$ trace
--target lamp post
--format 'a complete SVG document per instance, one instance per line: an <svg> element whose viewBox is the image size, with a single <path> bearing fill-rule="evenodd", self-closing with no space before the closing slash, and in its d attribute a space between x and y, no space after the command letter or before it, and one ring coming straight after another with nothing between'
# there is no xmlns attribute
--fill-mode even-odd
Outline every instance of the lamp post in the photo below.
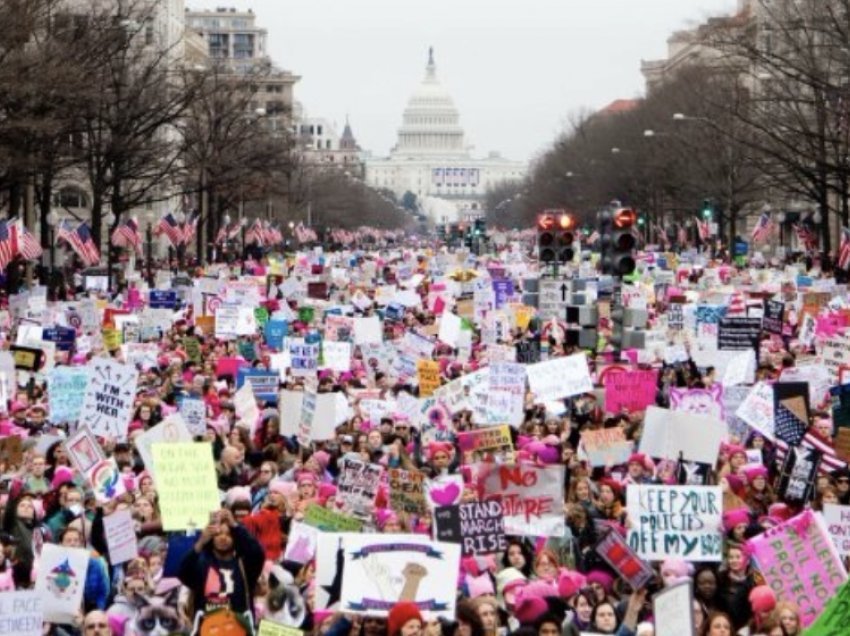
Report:
<svg viewBox="0 0 850 636"><path fill-rule="evenodd" d="M110 211L104 218L104 220L108 229L106 242L107 256L107 274L108 288L112 290L113 253L111 242L111 236L114 228L112 227L116 219L115 215Z"/></svg>
<svg viewBox="0 0 850 636"><path fill-rule="evenodd" d="M148 286L152 289L154 288L153 265L153 229L155 221L155 214L153 210L147 210L145 214L145 218L147 222L146 227L146 266Z"/></svg>
<svg viewBox="0 0 850 636"><path fill-rule="evenodd" d="M50 254L49 252L51 276L55 270L55 228L60 221L59 215L52 209L48 214L46 219L50 230Z"/></svg>

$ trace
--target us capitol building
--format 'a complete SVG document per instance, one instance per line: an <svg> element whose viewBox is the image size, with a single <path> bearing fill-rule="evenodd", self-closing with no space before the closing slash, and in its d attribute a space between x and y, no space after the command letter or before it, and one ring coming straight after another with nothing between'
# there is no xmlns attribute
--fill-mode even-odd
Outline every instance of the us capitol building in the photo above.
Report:
<svg viewBox="0 0 850 636"><path fill-rule="evenodd" d="M508 160L493 151L484 159L473 158L465 141L458 111L450 94L438 81L432 47L429 52L425 78L409 99L403 114L402 126L398 129L398 141L387 158L367 158L365 163L366 181L373 187L391 189L399 199L408 191L416 195L423 210L436 223L457 222L476 217L483 212L482 208L487 190L503 181L523 179L526 169L525 163Z"/></svg>

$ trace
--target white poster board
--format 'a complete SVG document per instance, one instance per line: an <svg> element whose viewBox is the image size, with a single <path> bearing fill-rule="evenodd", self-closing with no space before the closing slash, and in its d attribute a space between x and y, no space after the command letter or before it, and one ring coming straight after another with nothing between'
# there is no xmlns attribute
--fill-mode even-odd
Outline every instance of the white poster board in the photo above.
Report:
<svg viewBox="0 0 850 636"><path fill-rule="evenodd" d="M95 435L121 441L127 438L127 430L133 414L139 372L132 366L123 364L107 358L95 358L89 364L90 374L80 414L80 421L87 423Z"/></svg>
<svg viewBox="0 0 850 636"><path fill-rule="evenodd" d="M725 424L719 419L711 416L679 411L674 411L650 405L646 411L644 427L640 442L639 451L654 458L676 460L682 458L687 461L712 464L716 462L721 442L725 439L727 432Z"/></svg>

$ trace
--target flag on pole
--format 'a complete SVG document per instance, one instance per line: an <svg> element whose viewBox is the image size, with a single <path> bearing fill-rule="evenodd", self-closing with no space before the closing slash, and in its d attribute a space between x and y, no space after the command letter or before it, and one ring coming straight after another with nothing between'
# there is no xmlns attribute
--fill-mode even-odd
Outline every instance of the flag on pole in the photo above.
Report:
<svg viewBox="0 0 850 636"><path fill-rule="evenodd" d="M710 237L710 226L708 221L701 221L698 217L694 217L696 222L699 237L702 242L708 241Z"/></svg>
<svg viewBox="0 0 850 636"><path fill-rule="evenodd" d="M840 269L847 270L850 265L850 228L842 227L841 236L837 260L837 264Z"/></svg>
<svg viewBox="0 0 850 636"><path fill-rule="evenodd" d="M72 229L70 222L64 221L59 227L56 237L57 241L63 241L69 245L87 268L100 263L100 256L99 252L87 223L85 222L80 223L77 227Z"/></svg>
<svg viewBox="0 0 850 636"><path fill-rule="evenodd" d="M259 246L263 246L265 243L265 234L261 219L256 219L252 225L248 229L245 234L245 244L255 243Z"/></svg>
<svg viewBox="0 0 850 636"><path fill-rule="evenodd" d="M173 247L178 247L183 241L184 235L182 229L171 212L162 217L154 229L154 234L159 235L164 233Z"/></svg>
<svg viewBox="0 0 850 636"><path fill-rule="evenodd" d="M808 252L812 252L817 250L818 242L816 235L806 226L802 224L797 224L794 229L798 240L799 247Z"/></svg>
<svg viewBox="0 0 850 636"><path fill-rule="evenodd" d="M14 258L16 254L16 240L14 236L15 230L13 225L6 220L0 220L0 270L4 270Z"/></svg>
<svg viewBox="0 0 850 636"><path fill-rule="evenodd" d="M139 230L138 222L135 219L131 218L120 223L113 232L111 238L111 243L115 246L127 249L134 249L138 254L142 254L142 239Z"/></svg>
<svg viewBox="0 0 850 636"><path fill-rule="evenodd" d="M15 217L8 222L10 226L11 233L15 241L14 245L15 251L15 255L19 255L27 261L35 261L41 258L43 251L39 241L35 237L24 225L20 218Z"/></svg>
<svg viewBox="0 0 850 636"><path fill-rule="evenodd" d="M752 241L757 243L767 239L773 231L773 222L769 213L763 211L752 231L751 236Z"/></svg>
<svg viewBox="0 0 850 636"><path fill-rule="evenodd" d="M194 210L188 215L187 219L184 223L182 228L183 240L186 244L189 244L195 236L197 230L197 226L199 221L200 213L198 210Z"/></svg>

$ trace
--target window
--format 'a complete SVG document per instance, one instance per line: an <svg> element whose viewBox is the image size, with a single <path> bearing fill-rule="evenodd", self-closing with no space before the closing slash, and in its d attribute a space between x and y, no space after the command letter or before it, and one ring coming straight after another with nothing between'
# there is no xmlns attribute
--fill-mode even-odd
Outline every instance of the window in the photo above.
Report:
<svg viewBox="0 0 850 636"><path fill-rule="evenodd" d="M318 125L317 128L317 133L320 137L323 133L323 127L320 125Z"/></svg>
<svg viewBox="0 0 850 636"><path fill-rule="evenodd" d="M252 58L254 55L254 36L251 34L239 33L233 35L233 56L237 59L243 59Z"/></svg>
<svg viewBox="0 0 850 636"><path fill-rule="evenodd" d="M54 205L58 207L67 208L88 208L88 202L86 193L76 186L66 186L58 192L54 194Z"/></svg>
<svg viewBox="0 0 850 636"><path fill-rule="evenodd" d="M213 33L208 34L209 52L211 58L229 58L229 34Z"/></svg>

